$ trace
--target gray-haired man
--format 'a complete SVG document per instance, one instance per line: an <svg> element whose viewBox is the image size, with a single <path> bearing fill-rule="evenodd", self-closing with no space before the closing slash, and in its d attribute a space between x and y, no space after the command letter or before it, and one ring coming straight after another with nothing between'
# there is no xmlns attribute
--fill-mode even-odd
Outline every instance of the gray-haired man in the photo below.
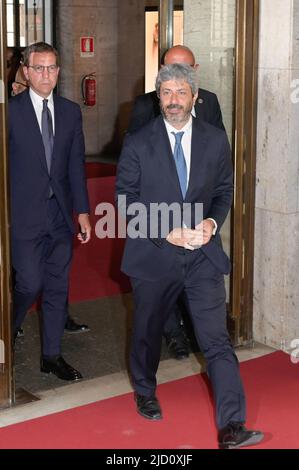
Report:
<svg viewBox="0 0 299 470"><path fill-rule="evenodd" d="M186 227L184 218L181 225L170 224L169 233L151 237L151 225L153 221L148 217L147 231L143 237L135 238L128 235L122 265L123 271L131 277L135 307L130 364L138 412L147 419L162 419L162 413L156 394L156 374L160 357L163 326L179 295L185 295L197 339L207 362L207 371L213 387L220 447L231 448L256 444L262 440L263 434L257 431L249 431L244 427L245 417L245 399L237 361L226 327L225 291L223 274L229 273L229 260L222 249L219 231L230 208L233 190L232 169L229 146L225 132L202 122L195 122L190 114L197 96L197 89L194 68L183 64L165 65L159 72L156 83L162 114L139 131L127 137L119 162L116 187L118 196L126 196L127 207L134 203L143 203L149 215L151 203L188 204L191 209L191 226ZM203 205L202 219L197 219L195 207L198 202Z"/></svg>

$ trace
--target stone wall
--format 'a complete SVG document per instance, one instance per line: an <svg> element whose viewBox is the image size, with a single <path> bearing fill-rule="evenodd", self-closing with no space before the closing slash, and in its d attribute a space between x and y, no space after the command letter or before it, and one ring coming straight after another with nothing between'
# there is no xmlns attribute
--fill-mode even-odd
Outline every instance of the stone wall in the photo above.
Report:
<svg viewBox="0 0 299 470"><path fill-rule="evenodd" d="M257 172L255 238L254 324L254 339L273 346L289 348L291 339L299 338L299 285L298 278L299 244L298 235L299 231L298 190L299 156L299 103L291 103L292 81L299 78L299 0L260 0L260 34L258 80Z"/></svg>
<svg viewBox="0 0 299 470"><path fill-rule="evenodd" d="M62 65L59 83L59 93L64 96L81 104L82 110L87 155L114 155L118 152L128 121L132 102L135 95L143 92L144 68L144 0L128 0L124 1L112 0L88 0L84 2L80 0L68 0L58 3L57 22L57 46L60 52ZM92 72L96 72L97 88L97 102L95 107L84 107L81 95L81 81L83 76ZM95 40L95 55L91 58L81 58L79 42L81 36L93 36Z"/></svg>

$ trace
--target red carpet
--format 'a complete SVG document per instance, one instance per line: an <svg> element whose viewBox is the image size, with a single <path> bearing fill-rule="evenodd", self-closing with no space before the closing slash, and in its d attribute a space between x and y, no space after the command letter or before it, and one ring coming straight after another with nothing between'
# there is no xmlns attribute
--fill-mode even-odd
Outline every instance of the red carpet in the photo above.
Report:
<svg viewBox="0 0 299 470"><path fill-rule="evenodd" d="M6 427L0 429L0 448L52 448L153 449L210 449L217 448L216 432L214 422L214 415L205 375L196 375L160 385L157 393L163 409L164 419L158 422L147 421L136 413L132 393L127 394L45 417ZM298 398L299 394L299 366L292 364L288 355L279 351L260 358L242 363L241 370L248 401L248 415L247 426L265 431L265 441L255 448L274 449L299 448L299 436L298 432L299 414Z"/></svg>
<svg viewBox="0 0 299 470"><path fill-rule="evenodd" d="M110 176L115 176L116 172L116 164L103 163L97 162L88 162L85 164L86 172L86 177L89 178L103 177Z"/></svg>
<svg viewBox="0 0 299 470"><path fill-rule="evenodd" d="M120 272L120 267L125 239L110 238L100 239L95 236L95 226L100 217L99 215L95 215L95 209L98 204L102 202L107 202L114 204L115 176L107 176L105 177L90 178L87 180L91 211L91 223L93 228L91 241L85 245L81 245L75 241L75 246L70 279L70 302L76 302L114 295L130 291L130 286L128 278Z"/></svg>

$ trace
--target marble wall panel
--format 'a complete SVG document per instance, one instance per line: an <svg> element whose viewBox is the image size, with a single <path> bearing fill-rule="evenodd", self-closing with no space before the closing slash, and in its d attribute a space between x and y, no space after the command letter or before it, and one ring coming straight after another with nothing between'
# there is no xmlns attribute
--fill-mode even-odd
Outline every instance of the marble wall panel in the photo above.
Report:
<svg viewBox="0 0 299 470"><path fill-rule="evenodd" d="M279 69L259 69L258 75L258 86L259 90L258 103L257 142L256 201L256 207L282 212L293 212L297 210L297 179L298 161L290 150L290 135L295 122L291 121L290 78L290 71Z"/></svg>
<svg viewBox="0 0 299 470"><path fill-rule="evenodd" d="M276 68L287 69L290 65L292 50L291 38L292 28L293 0L259 0L260 16L259 39L259 67L269 69Z"/></svg>
<svg viewBox="0 0 299 470"><path fill-rule="evenodd" d="M283 344L286 334L286 303L287 287L286 282L287 260L287 252L288 248L286 243L287 225L287 216L283 216L278 213L267 211L258 208L256 209L255 232L255 255L254 278L254 339L266 344L279 347Z"/></svg>

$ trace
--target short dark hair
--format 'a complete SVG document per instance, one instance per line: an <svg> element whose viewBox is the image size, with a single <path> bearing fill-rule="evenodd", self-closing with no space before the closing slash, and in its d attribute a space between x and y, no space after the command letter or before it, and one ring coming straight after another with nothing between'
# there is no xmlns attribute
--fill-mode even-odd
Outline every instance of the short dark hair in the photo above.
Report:
<svg viewBox="0 0 299 470"><path fill-rule="evenodd" d="M56 57L56 62L58 66L59 64L59 56L57 50L52 46L51 45L44 42L38 42L28 46L24 51L23 56L23 65L27 66L31 64L29 64L30 59L30 55L33 53L44 53L42 52L53 53Z"/></svg>

